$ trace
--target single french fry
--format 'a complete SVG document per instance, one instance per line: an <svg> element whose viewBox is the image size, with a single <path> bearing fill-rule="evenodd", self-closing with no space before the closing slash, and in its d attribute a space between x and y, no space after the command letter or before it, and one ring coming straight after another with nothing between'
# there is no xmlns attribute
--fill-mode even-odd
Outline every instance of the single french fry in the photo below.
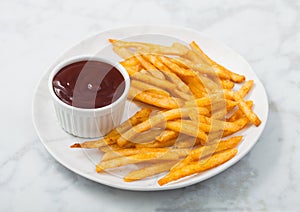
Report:
<svg viewBox="0 0 300 212"><path fill-rule="evenodd" d="M211 94L216 93L214 92L219 92L223 90L222 85L219 79L214 79L208 78L208 77L196 72L196 77L193 79L199 79L202 85L205 90L206 93Z"/></svg>
<svg viewBox="0 0 300 212"><path fill-rule="evenodd" d="M174 42L172 45L172 47L177 49L181 51L182 52L187 52L191 50L187 47L187 46L183 44L178 42Z"/></svg>
<svg viewBox="0 0 300 212"><path fill-rule="evenodd" d="M210 124L203 123L192 121L194 120L175 120L171 122L178 122L176 123L177 127L181 122L181 124L189 126L192 129L197 129L197 128L206 133L209 133L212 129ZM216 130L220 130L219 128ZM188 135L190 135L189 133ZM195 135L194 137L196 137ZM175 126L175 123L174 124Z"/></svg>
<svg viewBox="0 0 300 212"><path fill-rule="evenodd" d="M185 93L177 89L176 88L173 92L176 96L183 99L184 100L190 100L195 98L191 95Z"/></svg>
<svg viewBox="0 0 300 212"><path fill-rule="evenodd" d="M172 122L178 122L177 125L181 124L179 123L181 122L185 124L190 126L193 129L197 128L197 127L202 131L206 133L214 132L219 131L223 131L236 132L240 130L244 125L244 121L241 120L233 122L229 122L212 119L205 117L206 118L210 120L203 120L202 116L200 114L199 118L199 122L192 121L188 120L176 120Z"/></svg>
<svg viewBox="0 0 300 212"><path fill-rule="evenodd" d="M112 144L112 145L103 146L98 148L99 151L101 152L105 152L105 153L107 152L114 151L118 150L123 149L123 148L116 144Z"/></svg>
<svg viewBox="0 0 300 212"><path fill-rule="evenodd" d="M186 50L185 52L184 49L180 48L177 46L172 45L171 47L167 46L160 45L156 44L152 44L139 42L128 42L119 40L109 39L109 41L114 45L112 46L120 47L131 48L135 48L144 54L149 53L153 54L154 53L158 54L175 55L181 56L186 54Z"/></svg>
<svg viewBox="0 0 300 212"><path fill-rule="evenodd" d="M207 139L207 135L201 130L200 130L199 126L188 124L187 120L178 120L176 121L168 121L166 125L166 128L174 131L188 135L199 138L205 142Z"/></svg>
<svg viewBox="0 0 300 212"><path fill-rule="evenodd" d="M136 72L135 74L131 76L134 79L142 81L147 83L158 87L164 89L172 90L176 88L176 85L166 80L159 79L152 76L148 74L144 74L139 72Z"/></svg>
<svg viewBox="0 0 300 212"><path fill-rule="evenodd" d="M195 76L195 74L192 70L188 69L181 68L181 67L174 63L168 58L164 56L159 56L159 58L161 61L163 63L174 73L180 76L193 77Z"/></svg>
<svg viewBox="0 0 300 212"><path fill-rule="evenodd" d="M233 82L229 80L222 80L221 83L222 83L222 87L225 89L232 89L234 86L234 82Z"/></svg>
<svg viewBox="0 0 300 212"><path fill-rule="evenodd" d="M182 57L173 57L175 58L170 58L171 61L177 65L181 67L186 69L191 68L183 61L187 61L191 63L192 63L191 61Z"/></svg>
<svg viewBox="0 0 300 212"><path fill-rule="evenodd" d="M189 113L189 118L194 121L198 121L198 117L199 115L210 116L210 112L207 108L203 107L194 107L195 109L191 111L190 115Z"/></svg>
<svg viewBox="0 0 300 212"><path fill-rule="evenodd" d="M188 58L193 61L193 62L202 64L206 62L200 59L202 58L200 58L191 50L186 46L180 43L175 43L172 45L175 45L184 50L185 50L186 54L182 57Z"/></svg>
<svg viewBox="0 0 300 212"><path fill-rule="evenodd" d="M245 117L238 119L233 122L236 126L239 126L235 129L225 130L228 132L233 132L229 134L231 134L239 131L245 127L247 125L248 121L245 120Z"/></svg>
<svg viewBox="0 0 300 212"><path fill-rule="evenodd" d="M214 119L201 115L199 115L198 120L199 120L201 124L200 123L200 127L202 123L204 123L210 126L212 126L211 130L215 128L214 132L215 131L218 130L222 130L236 132L239 130L240 130L240 126L241 126L239 122L231 122L218 120Z"/></svg>
<svg viewBox="0 0 300 212"><path fill-rule="evenodd" d="M202 107L211 105L213 103L222 102L226 101L226 100L223 93L215 93L217 94L212 94L209 96L202 97L194 100L191 100L185 103L185 107L196 107L194 106Z"/></svg>
<svg viewBox="0 0 300 212"><path fill-rule="evenodd" d="M242 136L235 136L237 137L233 137L226 140L222 140L219 142L215 142L210 145L202 146L193 150L190 151L187 157L172 167L171 170L172 171L176 169L179 169L189 164L193 161L198 161L202 159L215 153L220 152L225 150L234 148L239 145L243 138Z"/></svg>
<svg viewBox="0 0 300 212"><path fill-rule="evenodd" d="M165 161L163 162L155 163L147 166L143 168L133 171L129 173L123 178L125 182L130 182L147 178L161 173L169 170L176 162L177 161Z"/></svg>
<svg viewBox="0 0 300 212"><path fill-rule="evenodd" d="M172 149L164 147L136 147L136 148L129 151L127 156L135 154L129 154L133 152L137 154L146 153L150 153L161 152L161 153L165 152L172 153L176 154L179 158L184 157L188 155L190 151L190 149L185 148L177 149L179 148L173 149ZM128 149L123 149L119 151L124 153L123 157L124 156L126 156L125 154L127 153L126 150ZM137 150L141 150L140 152ZM136 153L135 151L136 149Z"/></svg>
<svg viewBox="0 0 300 212"><path fill-rule="evenodd" d="M170 72L172 71L159 60L157 55L149 54L144 54L144 56L143 54L144 58L148 59L157 69L162 71L165 72Z"/></svg>
<svg viewBox="0 0 300 212"><path fill-rule="evenodd" d="M241 98L244 98L246 96L253 86L254 82L253 80L248 80L250 81L245 82L239 90L238 92Z"/></svg>
<svg viewBox="0 0 300 212"><path fill-rule="evenodd" d="M70 148L89 148L87 149L93 148L97 148L105 146L116 143L116 140L120 137L119 133L115 134L114 133L115 131L111 133L108 133L105 137L98 140L86 141L85 141L81 143L76 143L71 145Z"/></svg>
<svg viewBox="0 0 300 212"><path fill-rule="evenodd" d="M249 119L247 117L243 117L233 122L238 126L239 126L238 130L232 131L224 131L223 135L221 136L224 137L225 137L233 134L241 130L246 127L249 122Z"/></svg>
<svg viewBox="0 0 300 212"><path fill-rule="evenodd" d="M153 70L157 70L155 66L154 66L146 60L145 60L143 56L139 54L136 54L135 57L141 64L144 68L146 70L150 70L148 71Z"/></svg>
<svg viewBox="0 0 300 212"><path fill-rule="evenodd" d="M208 108L210 111L223 110L221 109L225 110L226 108L227 113L231 111L233 109L238 105L238 102L234 101L235 100L228 99L224 98L226 99L219 99L214 101L210 104L205 107Z"/></svg>
<svg viewBox="0 0 300 212"><path fill-rule="evenodd" d="M226 109L228 113L230 111L238 105L238 102L227 99L225 100L226 104Z"/></svg>
<svg viewBox="0 0 300 212"><path fill-rule="evenodd" d="M186 58L188 58L193 61L193 62L197 64L201 64L210 65L208 61L207 61L205 57L204 57L196 51L194 50L196 49L190 48L192 49L190 55Z"/></svg>
<svg viewBox="0 0 300 212"><path fill-rule="evenodd" d="M240 109L237 109L227 120L227 121L232 122L233 122L239 119L240 118L242 118L244 114ZM252 110L253 102L252 100L247 100L246 103Z"/></svg>
<svg viewBox="0 0 300 212"><path fill-rule="evenodd" d="M187 59L181 57L179 58L172 58L172 61L178 65L179 65L186 68L192 69L200 73L205 74L212 76L217 76L223 79L229 80L231 76L223 72L218 69L214 69L214 68L208 65L200 63L195 63Z"/></svg>
<svg viewBox="0 0 300 212"><path fill-rule="evenodd" d="M220 165L226 162L232 158L237 154L237 149L229 149L211 156L210 158L201 160L193 163L189 165L185 166L180 169L169 172L169 173L158 181L159 185L164 185L168 183L179 179L193 174L202 172L210 169Z"/></svg>
<svg viewBox="0 0 300 212"><path fill-rule="evenodd" d="M189 146L186 148L182 147L184 148L179 148L171 149L170 152L175 153L177 154L179 158L186 157L189 153L190 151Z"/></svg>
<svg viewBox="0 0 300 212"><path fill-rule="evenodd" d="M127 66L122 64L122 62L119 63L122 65L123 65L129 75L129 76L133 76L133 75L141 70L141 65L139 64L131 66Z"/></svg>
<svg viewBox="0 0 300 212"><path fill-rule="evenodd" d="M137 58L133 56L131 57L130 57L120 62L123 66L133 66L138 65L141 63L136 59Z"/></svg>
<svg viewBox="0 0 300 212"><path fill-rule="evenodd" d="M111 43L113 43L119 40L114 39L110 38L107 40Z"/></svg>
<svg viewBox="0 0 300 212"><path fill-rule="evenodd" d="M189 50L185 56L184 54L184 58L191 60L193 63L200 64L207 64L207 62L201 59L194 51L190 50Z"/></svg>
<svg viewBox="0 0 300 212"><path fill-rule="evenodd" d="M165 80L165 77L163 73L158 70L148 70L148 71L153 77L163 80Z"/></svg>
<svg viewBox="0 0 300 212"><path fill-rule="evenodd" d="M129 91L128 98L137 100L150 105L156 106L162 108L168 109L172 109L180 107L183 103L182 104L182 100L179 99L174 97L169 97L161 94L155 90L154 89L154 93L152 90L141 91L132 86L131 87Z"/></svg>
<svg viewBox="0 0 300 212"><path fill-rule="evenodd" d="M127 143L124 147L120 147L119 145L115 143L116 144L106 145L108 146L104 146L97 148L100 150L98 151L104 152L117 151L125 148L129 148L135 146L131 143Z"/></svg>
<svg viewBox="0 0 300 212"><path fill-rule="evenodd" d="M214 68L219 70L219 71L223 72L228 75L229 75L231 80L239 83L244 81L245 80L245 76L237 74L233 72L232 72L221 65L212 60L212 59L205 54L197 44L194 41L190 43L191 48L200 56L203 58L205 58L205 61Z"/></svg>
<svg viewBox="0 0 300 212"><path fill-rule="evenodd" d="M175 139L171 139L164 142L155 141L148 143L139 144L135 144L135 147L138 148L162 148L169 147L173 146L176 142L176 137Z"/></svg>
<svg viewBox="0 0 300 212"><path fill-rule="evenodd" d="M153 89L148 89L144 91L147 93L148 93L152 94L150 93L154 94L149 96L152 96L156 94L160 97L163 98L163 96L165 96L174 100L175 100L174 97L170 97L170 95L167 96L166 93L159 91L161 90ZM180 99L176 97L178 100ZM140 100L141 101L143 98L140 99ZM157 106L159 105L155 105L153 106ZM139 100L138 97L137 100ZM142 90L141 92L143 92ZM174 108L176 108L175 106Z"/></svg>
<svg viewBox="0 0 300 212"><path fill-rule="evenodd" d="M177 88L181 91L187 94L191 95L193 93L190 90L190 89L187 84L184 83L181 78L180 78L175 74L172 72L165 72L165 74L170 81L177 85Z"/></svg>
<svg viewBox="0 0 300 212"><path fill-rule="evenodd" d="M152 110L148 108L144 108L139 111L134 114L134 115L117 127L112 130L103 138L98 140L92 141L88 141L81 143L77 143L72 145L71 148L97 148L108 145L116 143L117 140L120 136L120 134L126 131L132 127L148 119L152 111Z"/></svg>
<svg viewBox="0 0 300 212"><path fill-rule="evenodd" d="M238 105L238 103L234 101L229 99L225 99L225 105L224 103L221 99L219 100L215 101L217 102L213 102L209 105L205 107L208 108L211 112L212 114L212 111L224 110L228 111L225 113L228 113Z"/></svg>
<svg viewBox="0 0 300 212"><path fill-rule="evenodd" d="M152 112L153 111L149 108L143 108L137 112L131 117L126 121L124 122L116 128L115 127L115 131L119 132L119 134L124 132L126 131L133 126L137 125L137 124L141 123L146 120L149 119L150 116Z"/></svg>
<svg viewBox="0 0 300 212"><path fill-rule="evenodd" d="M201 139L200 139L193 137L187 137L186 139L182 138L184 139L179 139L175 144L175 148L180 148L178 149L186 148L190 148L201 144Z"/></svg>
<svg viewBox="0 0 300 212"><path fill-rule="evenodd" d="M188 83L187 84L190 90L195 98L200 98L204 96L206 96L206 92L202 84L199 84L197 81L196 84L193 80L189 79L191 80L186 80Z"/></svg>
<svg viewBox="0 0 300 212"><path fill-rule="evenodd" d="M154 91L162 95L169 96L170 96L170 93L160 88L149 84L138 80L131 80L131 86L132 86L142 91L146 91L149 90Z"/></svg>
<svg viewBox="0 0 300 212"><path fill-rule="evenodd" d="M204 81L202 81L201 77L197 74L196 73L194 77L182 77L183 81L187 84L190 90L195 97L195 98L199 98L207 95L208 88L206 86Z"/></svg>
<svg viewBox="0 0 300 212"><path fill-rule="evenodd" d="M126 156L139 154L153 152L167 152L170 150L167 148L128 148L124 149L120 149L120 150L106 152L103 156L101 160L101 162L113 159L115 158L122 157Z"/></svg>
<svg viewBox="0 0 300 212"><path fill-rule="evenodd" d="M226 109L228 108L224 109L224 106L218 108L214 107L207 108L209 109L211 114L211 118L218 120L225 120L225 116L229 113L228 112Z"/></svg>
<svg viewBox="0 0 300 212"><path fill-rule="evenodd" d="M195 111L197 114L207 116L211 115L209 110L207 108L203 107L196 107L195 110L192 111Z"/></svg>
<svg viewBox="0 0 300 212"><path fill-rule="evenodd" d="M141 123L133 127L126 132L118 139L118 143L120 146L124 146L127 142L129 140L133 137L138 133L143 132L161 123L178 118L187 117L188 115L193 109L189 108L177 108L179 109L175 109L169 110L165 112L159 113L155 115Z"/></svg>
<svg viewBox="0 0 300 212"><path fill-rule="evenodd" d="M161 132L159 136L155 137L155 141L156 140L162 143L172 139L177 138L179 134L177 134L179 133L171 130L165 130Z"/></svg>
<svg viewBox="0 0 300 212"><path fill-rule="evenodd" d="M179 159L178 154L171 152L151 152L149 153L142 153L125 157L121 157L106 161L100 162L100 163L96 165L96 171L99 172L100 172L107 169L114 168L130 164L134 164L148 161L157 160L177 160Z"/></svg>
<svg viewBox="0 0 300 212"><path fill-rule="evenodd" d="M240 93L229 91L227 91L227 94L231 96L235 99L236 102L238 102L239 110L240 108L242 112L243 111L246 116L255 126L259 126L261 124L261 120L259 118L251 109L245 102L239 94Z"/></svg>
<svg viewBox="0 0 300 212"><path fill-rule="evenodd" d="M126 59L132 57L132 53L125 48L113 46L113 51L121 57L121 58Z"/></svg>
<svg viewBox="0 0 300 212"><path fill-rule="evenodd" d="M159 128L153 128L149 130L138 134L132 138L131 138L130 142L137 144L138 143L148 143L154 141L155 141L155 137L159 136L162 133L163 129Z"/></svg>

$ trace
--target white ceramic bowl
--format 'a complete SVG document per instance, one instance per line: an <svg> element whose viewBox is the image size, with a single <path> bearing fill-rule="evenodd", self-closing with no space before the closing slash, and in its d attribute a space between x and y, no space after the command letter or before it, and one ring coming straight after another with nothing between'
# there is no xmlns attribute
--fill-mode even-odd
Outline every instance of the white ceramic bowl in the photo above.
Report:
<svg viewBox="0 0 300 212"><path fill-rule="evenodd" d="M90 138L100 137L106 134L116 126L120 124L123 115L125 104L130 86L130 79L128 74L124 67L118 63L114 63L110 61L105 59L92 56L78 56L67 60L61 63L54 68L50 74L48 82L48 85L54 105L58 120L62 128L67 132L71 134L79 137ZM87 109L75 107L69 105L65 103L57 97L54 91L52 83L54 76L64 67L70 64L85 60L89 60L98 61L102 62L107 63L115 67L121 73L124 78L125 84L125 88L123 94L119 98L109 105L100 108L92 109Z"/></svg>

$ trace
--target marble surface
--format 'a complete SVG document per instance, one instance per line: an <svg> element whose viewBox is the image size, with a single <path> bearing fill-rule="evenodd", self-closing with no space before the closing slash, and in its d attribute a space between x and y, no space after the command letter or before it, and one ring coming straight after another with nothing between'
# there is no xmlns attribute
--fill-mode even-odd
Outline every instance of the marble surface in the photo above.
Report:
<svg viewBox="0 0 300 212"><path fill-rule="evenodd" d="M5 0L0 2L0 60L2 77L0 78L1 94L1 118L0 127L1 131L0 166L0 211L174 211L299 211L300 179L299 161L300 157L300 110L298 105L300 101L300 1L296 0L246 0L242 1L230 0L197 1L187 0L176 1L132 0L89 1L27 0ZM40 142L32 124L31 111L34 88L45 71L62 52L84 38L109 28L136 24L162 24L188 27L196 29L207 35L222 41L246 58L264 84L268 93L270 104L269 118L265 131L252 151L238 163L223 173L201 183L182 189L160 192L132 192L115 189L92 182L73 173L62 166L51 157Z"/></svg>

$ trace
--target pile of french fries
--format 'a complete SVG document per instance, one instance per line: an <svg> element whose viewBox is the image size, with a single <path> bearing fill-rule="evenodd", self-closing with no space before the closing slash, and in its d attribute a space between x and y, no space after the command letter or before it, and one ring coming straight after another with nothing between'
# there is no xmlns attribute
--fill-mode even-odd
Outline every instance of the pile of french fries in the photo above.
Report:
<svg viewBox="0 0 300 212"><path fill-rule="evenodd" d="M136 42L129 42L110 39L114 51L125 60L120 62L126 69L131 78L131 86L128 97L132 101L144 103L142 109L126 121L107 134L104 138L94 141L89 141L73 144L71 148L97 148L104 154L101 160L96 166L96 171L100 172L131 164L143 164L142 168L132 170L124 177L124 181L129 182L144 179L165 172L169 172L157 181L160 186L182 178L211 169L224 163L234 157L237 153L237 147L242 140L243 136L231 136L249 125L259 126L262 120L252 111L253 101L244 99L254 85L254 80L245 81L245 76L233 72L214 61L193 41L187 46L180 43L174 43L170 46ZM235 84L240 84L240 89L235 89Z"/></svg>

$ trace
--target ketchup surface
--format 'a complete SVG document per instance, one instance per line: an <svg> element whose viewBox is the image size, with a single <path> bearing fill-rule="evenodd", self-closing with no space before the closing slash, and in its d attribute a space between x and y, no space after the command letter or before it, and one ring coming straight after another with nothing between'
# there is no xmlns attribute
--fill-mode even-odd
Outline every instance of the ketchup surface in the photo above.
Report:
<svg viewBox="0 0 300 212"><path fill-rule="evenodd" d="M99 108L106 106L114 102L121 96L124 91L125 87L125 83L124 78L120 72L113 66L104 62L90 60L88 61L81 61L73 63L62 68L54 77L52 82L53 88L55 93L59 99L67 104L75 107L88 109Z"/></svg>

